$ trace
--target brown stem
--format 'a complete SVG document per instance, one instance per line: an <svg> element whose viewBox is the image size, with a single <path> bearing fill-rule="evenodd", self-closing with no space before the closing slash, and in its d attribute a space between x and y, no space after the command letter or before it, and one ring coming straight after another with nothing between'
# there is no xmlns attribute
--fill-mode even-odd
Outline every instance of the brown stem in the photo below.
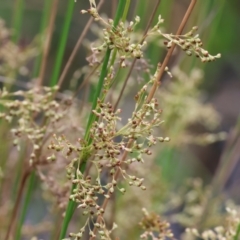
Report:
<svg viewBox="0 0 240 240"><path fill-rule="evenodd" d="M74 59L75 58L78 51L86 34L92 23L94 19L92 16L88 21L79 38L68 60L66 64L58 82L59 90L65 78L70 67L71 66ZM105 0L101 0L98 5L97 8L98 11L101 7L104 1Z"/></svg>
<svg viewBox="0 0 240 240"><path fill-rule="evenodd" d="M114 18L117 7L117 0L112 0L112 4L111 15L112 20Z"/></svg>
<svg viewBox="0 0 240 240"><path fill-rule="evenodd" d="M114 107L115 112L123 95L123 93L125 89L130 76L132 72L137 59L134 59L134 60L131 65L130 69L126 78L123 85L118 98L114 106ZM146 38L147 36L147 34L152 23L154 19L154 17L161 2L161 0L158 0L151 15L148 23L143 35L143 37L140 43L141 45Z"/></svg>
<svg viewBox="0 0 240 240"><path fill-rule="evenodd" d="M18 210L20 205L21 199L26 182L26 181L30 175L31 172L29 168L28 170L26 170L22 177L20 184L20 185L17 196L14 206L11 218L10 219L10 220L6 235L4 239L4 240L8 240L10 236L11 232L12 229L17 215Z"/></svg>
<svg viewBox="0 0 240 240"><path fill-rule="evenodd" d="M147 102L149 103L153 97L160 83L166 67L173 52L176 46L176 44L172 44L171 48L169 49L162 65L161 66L159 73L157 77L157 81L155 81L153 86L147 98ZM183 19L177 31L176 35L180 35L182 32L190 16L197 1L198 0L191 0L191 2Z"/></svg>
<svg viewBox="0 0 240 240"><path fill-rule="evenodd" d="M156 81L155 82L150 91L146 101L148 103L152 100L163 75L165 69L176 45L174 43L171 48L169 50L160 69L159 74ZM197 1L198 0L191 0L190 4L179 27L177 31L176 35L180 35L182 32L190 16ZM120 163L123 163L126 159L128 155L128 152L126 151L125 150L120 161ZM103 210L105 211L107 205L109 200L110 199L106 198L105 199L102 205ZM119 176L120 172L120 166L114 175L114 179L117 180ZM134 140L132 139L130 139L127 144L126 148L130 148L132 145ZM96 222L99 223L102 217L103 216L98 216ZM94 227L93 232L96 233L97 229L98 228ZM90 240L92 240L95 238L91 237ZM112 193L108 192L109 195L112 195L110 194Z"/></svg>
<svg viewBox="0 0 240 240"><path fill-rule="evenodd" d="M224 188L224 187L232 172L234 168L235 168L239 161L240 151L239 152L240 146L240 142L239 131L234 132L230 134L230 137L226 144L226 147L220 159L219 165L213 178L210 187L211 185L211 191L207 197L207 199L205 202L200 220L199 219L198 225L201 229L203 227L209 214L207 214L210 210L214 203L214 201Z"/></svg>
<svg viewBox="0 0 240 240"><path fill-rule="evenodd" d="M52 4L50 20L49 21L49 26L47 30L46 39L44 46L43 56L41 66L39 77L37 81L37 86L41 86L43 83L44 76L47 64L47 60L51 43L51 41L53 33L54 23L57 11L57 8L59 0L54 0L53 4Z"/></svg>

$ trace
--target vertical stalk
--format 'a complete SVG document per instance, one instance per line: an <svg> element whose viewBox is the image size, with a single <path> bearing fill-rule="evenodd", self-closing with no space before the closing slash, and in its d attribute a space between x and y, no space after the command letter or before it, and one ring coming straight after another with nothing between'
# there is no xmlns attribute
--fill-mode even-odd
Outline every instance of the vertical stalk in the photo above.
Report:
<svg viewBox="0 0 240 240"><path fill-rule="evenodd" d="M234 236L234 240L239 240L240 234L240 224L238 224L236 235Z"/></svg>
<svg viewBox="0 0 240 240"><path fill-rule="evenodd" d="M21 199L26 182L29 176L29 171L27 170L23 175L22 179L20 183L20 185L17 196L14 206L13 210L9 223L6 235L4 239L4 240L8 240L10 236L11 232L12 229L15 222L18 210L20 205Z"/></svg>
<svg viewBox="0 0 240 240"><path fill-rule="evenodd" d="M68 36L68 34L72 17L73 13L74 7L75 2L73 0L69 0L68 3L68 8L67 8L65 20L61 36L59 44L57 51L56 62L53 69L53 73L51 79L50 86L53 86L57 84L59 76L63 58L65 48Z"/></svg>
<svg viewBox="0 0 240 240"><path fill-rule="evenodd" d="M111 49L107 49L103 63L98 83L96 91L94 97L92 105L92 110L94 110L95 109L97 105L97 101L100 96L102 89L104 81L105 76L106 77L108 70L108 64L111 53ZM67 229L70 221L72 217L74 211L76 207L76 203L74 201L70 200L69 200L65 215L62 226L60 236L60 240L64 238L66 235ZM116 27L122 17L126 3L126 0L120 0L118 4L116 15L114 19L114 22L113 26ZM88 121L84 139L89 144L91 143L91 139L89 137L90 130L93 123L93 122L97 120L96 116L91 112ZM88 156L87 156L85 157L84 157L83 161L80 167L80 172L84 172L86 167L86 163ZM71 193L75 189L75 185L73 184Z"/></svg>
<svg viewBox="0 0 240 240"><path fill-rule="evenodd" d="M20 214L20 218L18 223L17 228L15 239L18 240L20 240L21 236L21 232L24 221L26 216L27 210L31 197L33 189L36 179L36 175L35 171L32 171L29 179L28 180L28 186L26 190L25 199L24 198L23 208ZM42 37L44 36L44 32L47 26L49 18L51 7L52 0L45 0L44 5L42 20L41 19L40 36ZM40 54L37 58L34 66L33 77L34 77L38 76L39 72L40 65L42 57L42 54Z"/></svg>
<svg viewBox="0 0 240 240"><path fill-rule="evenodd" d="M42 57L40 72L38 80L37 85L40 86L43 84L44 77L47 64L47 60L49 52L52 36L54 27L54 23L57 11L58 4L59 0L54 0L52 4L51 12L51 16L49 22L49 26L47 30L46 39L44 46L43 53L43 59Z"/></svg>
<svg viewBox="0 0 240 240"><path fill-rule="evenodd" d="M16 237L15 235L15 240L20 240L21 238L21 232L22 228L25 218L31 197L34 187L34 186L36 182L36 176L35 171L32 171L32 172L29 179L28 180L28 187L26 192L24 201L23 202L23 207L21 213L21 214L17 228Z"/></svg>
<svg viewBox="0 0 240 240"><path fill-rule="evenodd" d="M16 43L19 40L21 29L23 19L24 5L24 0L15 0L14 7L13 17L12 22L12 28L14 29L14 33L12 37L12 41Z"/></svg>
<svg viewBox="0 0 240 240"><path fill-rule="evenodd" d="M45 33L47 26L50 14L51 6L51 4L53 0L45 0L44 3L43 15L42 17L40 31L40 36L41 38L45 37ZM37 77L39 73L40 69L40 66L42 58L42 53L40 53L36 59L34 66L33 75L33 77Z"/></svg>

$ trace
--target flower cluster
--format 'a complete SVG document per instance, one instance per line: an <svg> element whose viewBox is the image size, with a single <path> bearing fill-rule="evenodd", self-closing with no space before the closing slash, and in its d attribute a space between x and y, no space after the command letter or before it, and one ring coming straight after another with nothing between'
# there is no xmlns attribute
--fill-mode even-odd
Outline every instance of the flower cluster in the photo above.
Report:
<svg viewBox="0 0 240 240"><path fill-rule="evenodd" d="M58 137L55 136L55 140L49 145L49 149L64 152L66 157L71 157L71 161L67 169L68 177L75 186L70 198L71 200L75 201L82 210L83 215L87 216L86 224L77 235L72 233L72 237L77 237L82 236L83 232L89 221L94 222L95 217L101 220L94 223L105 227L104 213L105 209L102 207L100 199L109 199L114 192L117 190L124 194L126 188L118 186L118 180L120 176L130 185L136 186L143 190L147 190L143 183L144 179L133 175L128 167L131 164L144 162L144 155L152 155L150 148L158 142L167 142L170 138L156 137L153 135L154 128L162 124L161 115L162 111L158 107L157 99L153 98L150 102L146 102L146 95L148 88L154 81L157 75L156 73L148 84L144 85L136 96L136 106L132 116L124 126L120 126L120 109L115 110L111 103L105 103L99 99L96 108L93 112L96 116L98 120L93 123L89 134L90 144L86 144L85 140L81 139L75 144L71 144L64 136ZM80 170L87 155L87 164L95 165L95 172L89 173L86 169L84 175ZM100 235L104 232L97 225L95 227ZM94 237L96 233L90 230L90 234ZM103 178L108 173L108 180Z"/></svg>
<svg viewBox="0 0 240 240"><path fill-rule="evenodd" d="M26 68L26 64L29 59L32 58L37 55L37 50L33 43L30 46L24 47L14 44L10 39L10 33L6 27L4 22L1 18L0 21L0 63L1 61L0 68L0 74L4 76L5 77L11 77L15 71L22 75L27 75L28 73L28 69Z"/></svg>
<svg viewBox="0 0 240 240"><path fill-rule="evenodd" d="M200 58L202 62L211 62L221 57L221 53L214 56L210 55L208 51L202 48L203 43L202 42L198 34L194 35L195 31L199 28L193 27L191 31L183 35L179 35L167 34L163 33L159 30L158 32L167 40L163 42L167 48L171 48L172 45L175 44L182 48L182 50L184 50L188 56L190 56L194 53L196 57Z"/></svg>
<svg viewBox="0 0 240 240"><path fill-rule="evenodd" d="M214 56L209 54L208 51L202 48L203 44L198 34L194 34L198 28L199 27L194 27L187 33L183 35L177 35L165 33L164 34L160 28L160 27L164 20L162 19L160 14L158 18L158 22L157 23L149 33L150 34L155 35L156 33L159 34L166 39L164 43L169 50L173 46L171 45L175 44L182 48L181 49L185 51L188 56L191 56L194 52L195 56L200 58L202 62L211 62L221 57L221 53Z"/></svg>
<svg viewBox="0 0 240 240"><path fill-rule="evenodd" d="M238 233L238 229L240 225L240 221L239 214L235 210L228 208L225 210L228 212L229 216L226 220L227 223L225 227L224 226L220 226L216 227L212 230L206 230L202 233L198 233L200 232L198 230L194 228L190 229L191 228L186 229L187 234L197 237L200 239L205 240L212 239L227 240L238 239L237 237Z"/></svg>
<svg viewBox="0 0 240 240"><path fill-rule="evenodd" d="M56 127L59 120L63 118L67 110L68 110L69 102L64 102L61 106L57 101L53 100L53 95L56 89L52 88L44 87L41 91L41 89L34 88L28 91L19 91L11 93L7 92L4 88L0 95L0 103L4 108L4 112L0 114L0 118L5 120L9 123L15 123L13 128L11 129L14 139L13 144L19 148L20 148L20 139L26 139L32 143L32 149L29 161L30 167L34 162L39 160L39 152L42 146L48 135L52 133Z"/></svg>
<svg viewBox="0 0 240 240"><path fill-rule="evenodd" d="M146 231L141 235L141 239L149 239L149 237L153 240L160 240L171 239L173 240L174 238L173 234L170 229L170 224L167 222L161 219L158 215L154 213L150 213L145 209L143 209L143 212L144 216L140 223L139 223L142 229Z"/></svg>
<svg viewBox="0 0 240 240"><path fill-rule="evenodd" d="M98 47L92 48L93 53L97 53L101 52L107 48L114 49L119 53L121 61L121 67L125 67L126 65L125 60L129 58L135 58L139 59L143 57L143 54L142 49L146 43L145 41L142 42L138 41L134 41L132 37L131 38L131 33L133 32L135 27L140 21L140 17L137 16L134 21L130 22L126 28L125 24L121 21L115 28L114 23L114 21L110 19L107 21L100 17L96 9L97 8L91 7L88 11L82 10L82 13L87 13L91 14L96 21L101 21L104 25L106 27L103 31L103 41L104 41L102 45Z"/></svg>

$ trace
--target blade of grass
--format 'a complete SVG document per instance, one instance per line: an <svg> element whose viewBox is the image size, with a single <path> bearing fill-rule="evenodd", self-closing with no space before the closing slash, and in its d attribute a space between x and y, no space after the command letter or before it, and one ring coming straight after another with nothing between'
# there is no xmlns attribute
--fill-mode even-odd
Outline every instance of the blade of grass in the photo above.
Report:
<svg viewBox="0 0 240 240"><path fill-rule="evenodd" d="M107 49L103 63L98 83L96 92L95 93L92 105L92 110L94 110L95 109L97 105L97 101L100 96L102 89L104 81L105 76L106 77L108 70L108 64L110 57L111 53L111 49ZM62 226L60 235L60 239L63 239L66 235L67 229L70 221L72 217L74 211L76 207L76 203L74 201L70 200L69 200L65 215ZM113 26L116 27L122 17L125 8L126 2L126 0L120 0L118 4L116 15L115 17ZM88 121L84 139L89 144L91 143L91 139L89 137L90 130L93 123L93 122L97 120L96 116L91 112ZM81 172L85 172L86 164L88 156L84 156L84 158L81 164L80 169ZM71 192L72 193L75 188L75 185L73 184Z"/></svg>
<svg viewBox="0 0 240 240"><path fill-rule="evenodd" d="M62 62L66 44L70 26L71 21L73 13L75 1L71 0L69 1L68 2L68 8L67 8L65 20L61 36L59 44L57 51L56 61L54 66L50 84L50 86L53 86L57 84L61 68Z"/></svg>
<svg viewBox="0 0 240 240"><path fill-rule="evenodd" d="M54 0L52 4L51 11L51 16L49 22L49 26L47 30L46 39L43 51L43 56L42 58L40 72L39 77L37 82L37 86L41 86L43 84L44 76L47 64L47 60L49 52L51 42L53 31L55 18L57 13L57 9L59 0Z"/></svg>
<svg viewBox="0 0 240 240"><path fill-rule="evenodd" d="M21 232L22 228L25 218L27 211L27 209L29 205L34 187L34 186L36 182L36 175L34 171L33 171L30 176L28 180L28 186L27 191L25 195L25 198L23 202L23 207L22 209L20 218L18 224L16 233L15 240L20 240L21 238Z"/></svg>
<svg viewBox="0 0 240 240"><path fill-rule="evenodd" d="M24 4L25 6L24 1L26 0L16 0L14 4L14 9L12 23L12 27L14 30L14 34L12 36L12 41L16 43L19 39L21 31L21 28L23 20Z"/></svg>
<svg viewBox="0 0 240 240"><path fill-rule="evenodd" d="M236 235L234 236L234 240L239 240L240 236L240 224L238 224Z"/></svg>

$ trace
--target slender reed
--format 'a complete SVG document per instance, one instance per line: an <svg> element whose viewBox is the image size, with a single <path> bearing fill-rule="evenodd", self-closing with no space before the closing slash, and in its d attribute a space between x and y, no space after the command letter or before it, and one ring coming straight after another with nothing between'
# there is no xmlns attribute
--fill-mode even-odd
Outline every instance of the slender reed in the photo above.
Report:
<svg viewBox="0 0 240 240"><path fill-rule="evenodd" d="M57 51L56 62L54 65L53 71L50 82L50 86L54 86L57 84L60 71L61 67L66 44L69 30L72 17L74 8L75 1L69 1L66 13L65 21L64 23L62 32L59 44Z"/></svg>
<svg viewBox="0 0 240 240"><path fill-rule="evenodd" d="M44 2L43 15L41 21L40 31L40 35L41 39L43 36L45 39L45 31L47 28L48 21L50 16L51 5L53 1L54 0L45 0ZM33 74L32 75L34 78L38 76L39 74L40 68L42 57L42 53L40 53L37 57L34 64Z"/></svg>
<svg viewBox="0 0 240 240"><path fill-rule="evenodd" d="M98 83L96 91L94 97L92 105L92 110L94 110L95 109L97 105L97 101L100 96L104 81L105 76L107 75L108 69L108 64L110 57L111 53L111 49L107 49L103 63ZM69 200L64 219L61 231L60 238L61 239L65 237L69 223L72 217L74 211L76 207L76 203L74 202L75 201ZM126 0L120 0L118 4L116 15L115 17L113 26L116 27L122 17L126 3ZM85 134L84 140L89 144L91 143L91 139L89 137L90 130L93 123L93 122L97 120L96 115L95 116L91 110L91 112L88 121ZM84 156L81 160L80 172L84 172L86 167L86 163L89 156L87 155L88 156ZM75 185L73 185L72 188L71 192L73 192Z"/></svg>
<svg viewBox="0 0 240 240"><path fill-rule="evenodd" d="M26 181L29 176L30 172L28 168L24 173L21 180L20 185L20 187L18 191L17 196L13 210L9 223L6 235L4 239L4 240L8 240L11 234L11 231L15 223L16 218L20 203L21 203L21 197L23 193L24 188Z"/></svg>
<svg viewBox="0 0 240 240"><path fill-rule="evenodd" d="M14 30L14 34L12 36L12 41L16 43L19 39L21 31L22 21L23 21L24 5L25 0L15 0L14 7L13 17L12 22L12 27Z"/></svg>
<svg viewBox="0 0 240 240"><path fill-rule="evenodd" d="M52 4L50 21L49 22L49 26L47 30L46 39L43 51L43 56L41 64L40 73L37 82L37 86L41 86L43 84L44 76L47 64L47 60L51 43L52 36L54 27L54 23L57 11L58 4L59 0L54 0L53 4Z"/></svg>

